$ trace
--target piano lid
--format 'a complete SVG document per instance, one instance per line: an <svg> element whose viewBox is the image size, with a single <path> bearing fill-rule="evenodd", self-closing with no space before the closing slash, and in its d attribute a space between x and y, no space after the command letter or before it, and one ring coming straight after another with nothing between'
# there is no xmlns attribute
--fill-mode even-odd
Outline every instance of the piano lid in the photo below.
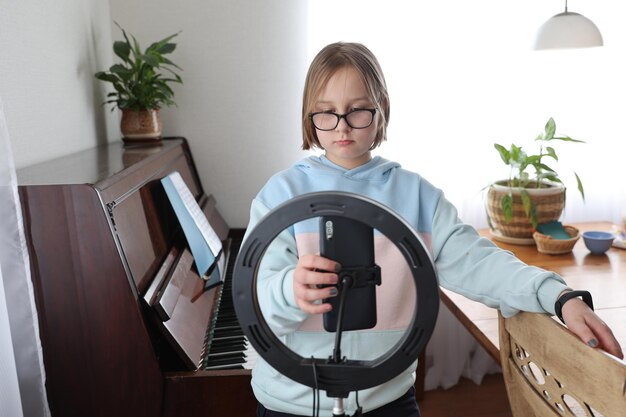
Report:
<svg viewBox="0 0 626 417"><path fill-rule="evenodd" d="M25 185L85 184L96 184L116 178L121 172L128 168L137 169L144 165L149 160L158 158L160 154L180 146L182 140L162 140L162 145L149 147L125 146L120 142L115 142L67 155L19 169L17 173L18 185Z"/></svg>

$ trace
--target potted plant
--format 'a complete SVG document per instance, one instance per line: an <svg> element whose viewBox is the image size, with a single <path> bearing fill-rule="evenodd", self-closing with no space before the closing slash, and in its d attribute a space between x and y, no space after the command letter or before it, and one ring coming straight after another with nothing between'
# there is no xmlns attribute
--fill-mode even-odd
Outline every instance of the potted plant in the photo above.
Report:
<svg viewBox="0 0 626 417"><path fill-rule="evenodd" d="M502 160L510 169L509 179L497 181L488 187L487 200L487 209L489 224L496 238L502 237L513 243L533 243L532 235L537 225L560 219L565 203L565 186L557 172L548 165L547 158L558 162L558 157L552 144L556 141L580 143L585 143L567 136L556 136L556 123L551 117L546 124L544 130L535 140L539 144L538 154L529 154L513 143L508 149L497 143L493 144ZM584 201L584 188L578 175L574 171L579 191Z"/></svg>
<svg viewBox="0 0 626 417"><path fill-rule="evenodd" d="M182 79L176 71L179 67L164 56L174 51L176 47L175 43L170 42L178 33L169 36L152 44L143 51L135 36L131 35L132 43L124 29L116 23L122 32L125 41L115 41L113 45L114 53L121 59L121 63L114 64L106 71L96 72L95 77L100 80L111 83L115 91L108 93L104 104L115 103L116 107L122 111L121 129L124 142L145 142L160 143L162 128L159 109L164 105L168 106L175 105L174 98L174 92L170 86L171 83L182 83Z"/></svg>

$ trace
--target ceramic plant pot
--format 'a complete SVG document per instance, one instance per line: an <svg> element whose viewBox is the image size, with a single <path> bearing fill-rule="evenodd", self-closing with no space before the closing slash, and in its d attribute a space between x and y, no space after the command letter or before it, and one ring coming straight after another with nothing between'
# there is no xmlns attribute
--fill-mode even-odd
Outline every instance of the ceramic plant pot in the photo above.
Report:
<svg viewBox="0 0 626 417"><path fill-rule="evenodd" d="M133 143L156 144L160 143L162 135L162 123L160 117L159 109L145 110L138 111L130 109L125 109L122 111L121 130L124 143Z"/></svg>

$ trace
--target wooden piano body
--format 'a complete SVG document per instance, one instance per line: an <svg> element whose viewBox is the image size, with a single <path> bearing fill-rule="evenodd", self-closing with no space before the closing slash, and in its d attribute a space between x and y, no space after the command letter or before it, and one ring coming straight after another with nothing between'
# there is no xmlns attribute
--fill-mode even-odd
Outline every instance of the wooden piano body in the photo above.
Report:
<svg viewBox="0 0 626 417"><path fill-rule="evenodd" d="M215 200L204 193L187 142L182 138L171 138L154 147L125 147L120 143L110 144L17 171L43 353L48 400L53 416L253 416L256 404L250 388L250 372L243 370L206 371L192 368L202 350L202 342L219 287L201 292L202 282L193 266L179 224L159 180L175 170L179 172L222 240L232 236L241 237L241 231L230 230L215 207ZM183 283L175 308L177 316L163 324L143 297L158 290L158 283L175 279ZM169 332L162 332L167 326L180 326Z"/></svg>

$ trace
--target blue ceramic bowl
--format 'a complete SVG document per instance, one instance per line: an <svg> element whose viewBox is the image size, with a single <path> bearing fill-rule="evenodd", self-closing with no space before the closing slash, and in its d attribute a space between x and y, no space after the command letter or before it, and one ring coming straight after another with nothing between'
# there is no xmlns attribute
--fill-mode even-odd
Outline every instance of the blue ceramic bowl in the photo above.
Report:
<svg viewBox="0 0 626 417"><path fill-rule="evenodd" d="M615 235L611 233L602 231L587 231L582 234L582 236L585 244L592 254L603 254L611 247L615 237Z"/></svg>

